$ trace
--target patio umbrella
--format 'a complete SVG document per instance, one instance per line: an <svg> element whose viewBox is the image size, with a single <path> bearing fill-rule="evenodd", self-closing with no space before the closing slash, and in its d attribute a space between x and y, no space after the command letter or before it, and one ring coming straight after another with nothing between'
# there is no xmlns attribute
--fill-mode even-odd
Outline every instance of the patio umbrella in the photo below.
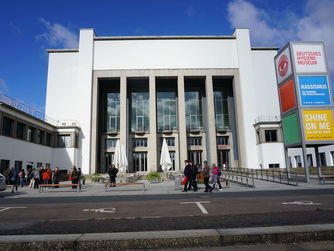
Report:
<svg viewBox="0 0 334 251"><path fill-rule="evenodd" d="M170 170L172 166L172 162L170 156L168 148L166 141L166 140L164 137L162 147L160 160L160 164L162 168L163 171L168 171Z"/></svg>
<svg viewBox="0 0 334 251"><path fill-rule="evenodd" d="M121 161L121 151L119 139L118 139L116 143L115 152L114 151L114 156L112 164L116 166L116 168L120 169Z"/></svg>
<svg viewBox="0 0 334 251"><path fill-rule="evenodd" d="M125 149L125 147L122 143L121 148L121 156L120 167L120 171L122 171L123 172L127 170L128 162Z"/></svg>

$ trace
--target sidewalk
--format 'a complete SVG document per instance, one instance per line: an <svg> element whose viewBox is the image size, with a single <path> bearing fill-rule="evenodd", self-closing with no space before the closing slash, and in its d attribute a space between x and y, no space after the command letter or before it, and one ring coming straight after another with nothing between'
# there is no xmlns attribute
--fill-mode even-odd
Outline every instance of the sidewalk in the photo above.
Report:
<svg viewBox="0 0 334 251"><path fill-rule="evenodd" d="M145 182L145 191L143 191L142 185L130 185L115 187L108 187L108 191L105 193L105 185L102 183L97 183L86 181L86 184L82 186L82 191L80 192L73 190L69 187L63 188L50 188L45 190L41 194L38 189L34 189L27 187L19 187L17 193L11 193L11 188L9 188L0 194L1 197L10 198L10 197L17 198L48 197L62 197L85 196L110 196L133 195L138 195L177 194L191 194L194 192L190 191L186 193L181 192L183 186L179 186L175 185L175 181L170 180L162 181L164 182L150 184L147 180L139 180L138 182ZM259 191L295 190L314 189L330 189L334 188L334 183L324 184L319 184L315 181L308 183L300 183L296 186L282 184L259 180L255 180L255 188L248 187L230 182L230 186L227 188L224 183L221 191L216 190L212 193L236 192ZM199 183L199 189L197 193L204 193L204 185Z"/></svg>

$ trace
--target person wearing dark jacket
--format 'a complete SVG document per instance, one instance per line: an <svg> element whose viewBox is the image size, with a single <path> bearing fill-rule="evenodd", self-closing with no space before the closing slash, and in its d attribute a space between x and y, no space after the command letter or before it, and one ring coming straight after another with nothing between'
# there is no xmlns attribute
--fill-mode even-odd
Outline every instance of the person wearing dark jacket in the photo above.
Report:
<svg viewBox="0 0 334 251"><path fill-rule="evenodd" d="M114 164L110 166L108 172L110 180L111 185L109 186L115 187L117 174L118 172L118 170Z"/></svg>
<svg viewBox="0 0 334 251"><path fill-rule="evenodd" d="M197 166L193 165L192 162L189 161L190 169L190 175L189 175L190 177L188 190L190 190L192 186L193 191L197 191L198 187L197 188L197 183L196 178L198 173L198 169Z"/></svg>
<svg viewBox="0 0 334 251"><path fill-rule="evenodd" d="M186 192L188 191L187 186L188 188L188 183L190 182L191 176L191 165L189 161L188 160L184 160L186 161L183 163L185 163L184 176L188 177L187 178L187 180L184 185L184 190L182 190L182 192Z"/></svg>

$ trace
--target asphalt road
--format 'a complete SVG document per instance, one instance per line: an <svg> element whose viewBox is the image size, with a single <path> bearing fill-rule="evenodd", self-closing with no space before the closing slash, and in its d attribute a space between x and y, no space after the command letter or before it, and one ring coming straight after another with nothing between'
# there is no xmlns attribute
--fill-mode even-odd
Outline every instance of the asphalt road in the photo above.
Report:
<svg viewBox="0 0 334 251"><path fill-rule="evenodd" d="M40 234L102 232L116 232L187 229L226 228L303 224L334 223L334 188L324 190L302 190L280 191L244 192L194 193L167 195L108 196L88 197L71 197L23 198L0 198L0 235L17 234Z"/></svg>

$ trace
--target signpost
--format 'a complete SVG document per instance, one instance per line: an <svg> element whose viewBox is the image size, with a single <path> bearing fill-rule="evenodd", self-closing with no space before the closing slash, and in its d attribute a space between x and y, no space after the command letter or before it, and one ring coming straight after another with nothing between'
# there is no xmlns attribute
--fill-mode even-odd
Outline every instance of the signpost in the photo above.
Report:
<svg viewBox="0 0 334 251"><path fill-rule="evenodd" d="M334 140L333 106L332 97L332 90L329 79L327 68L324 44L321 42L289 42L275 58L275 63L281 114L285 148L286 161L287 169L289 165L287 155L287 148L300 147L302 148L306 182L309 182L309 172L307 164L307 159L306 146L315 147L315 152L318 153L318 146L333 144ZM321 176L321 172L318 161L318 155L317 158L318 175Z"/></svg>

